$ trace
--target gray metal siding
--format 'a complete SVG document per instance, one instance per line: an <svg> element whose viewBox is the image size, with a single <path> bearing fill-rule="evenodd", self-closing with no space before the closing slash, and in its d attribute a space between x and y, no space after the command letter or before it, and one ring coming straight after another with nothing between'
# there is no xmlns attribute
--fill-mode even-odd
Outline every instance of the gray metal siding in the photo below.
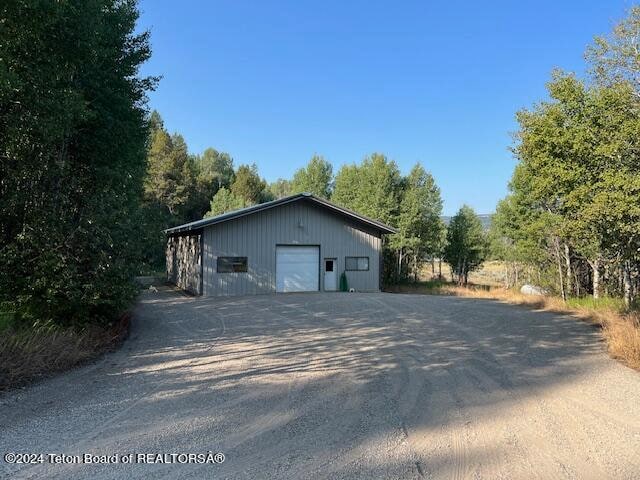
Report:
<svg viewBox="0 0 640 480"><path fill-rule="evenodd" d="M325 258L336 258L338 277L344 270L345 256L369 256L369 271L346 271L349 287L361 291L375 291L379 290L381 240L376 231L365 231L354 222L307 202L296 202L204 228L203 239L203 295L237 295L275 293L275 277L276 245L320 245L320 262ZM217 256L248 256L248 273L216 273ZM320 285L323 290L323 266L321 262Z"/></svg>

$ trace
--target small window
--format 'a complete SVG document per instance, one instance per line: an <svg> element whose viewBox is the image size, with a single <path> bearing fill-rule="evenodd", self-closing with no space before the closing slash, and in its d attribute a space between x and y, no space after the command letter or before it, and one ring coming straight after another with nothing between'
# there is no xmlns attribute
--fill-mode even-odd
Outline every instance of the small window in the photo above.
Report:
<svg viewBox="0 0 640 480"><path fill-rule="evenodd" d="M334 262L333 260L326 260L325 263L325 271L328 272L333 272Z"/></svg>
<svg viewBox="0 0 640 480"><path fill-rule="evenodd" d="M217 273L226 273L243 272L247 272L247 257L217 257Z"/></svg>
<svg viewBox="0 0 640 480"><path fill-rule="evenodd" d="M345 269L348 271L365 271L369 270L369 257L345 257Z"/></svg>

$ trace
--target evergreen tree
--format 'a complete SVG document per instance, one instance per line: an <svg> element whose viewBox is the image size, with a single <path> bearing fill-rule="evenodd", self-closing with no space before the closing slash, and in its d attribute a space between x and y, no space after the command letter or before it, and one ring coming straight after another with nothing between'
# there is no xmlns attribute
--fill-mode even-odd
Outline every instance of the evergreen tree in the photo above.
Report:
<svg viewBox="0 0 640 480"><path fill-rule="evenodd" d="M178 134L170 135L163 129L158 129L152 138L148 156L148 166L145 184L145 195L147 200L156 203L167 210L171 216L175 217L179 221L188 219L188 213L193 201L196 187L195 180L195 165L187 150L187 146L182 136Z"/></svg>
<svg viewBox="0 0 640 480"><path fill-rule="evenodd" d="M235 179L231 187L231 192L236 196L243 199L244 202L248 205L256 204L262 202L265 194L266 187L266 183L259 175L256 164L250 165L240 165L237 170L235 175Z"/></svg>
<svg viewBox="0 0 640 480"><path fill-rule="evenodd" d="M150 115L148 121L150 138L152 139L157 132L161 130L165 130L164 122L160 114L157 110L153 110Z"/></svg>

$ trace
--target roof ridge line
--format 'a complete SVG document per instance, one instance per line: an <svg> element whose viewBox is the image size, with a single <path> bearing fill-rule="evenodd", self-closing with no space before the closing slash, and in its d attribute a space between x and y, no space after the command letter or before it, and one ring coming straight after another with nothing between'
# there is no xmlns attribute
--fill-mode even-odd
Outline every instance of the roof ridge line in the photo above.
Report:
<svg viewBox="0 0 640 480"><path fill-rule="evenodd" d="M304 192L254 205L222 214L187 223L170 228L164 230L164 233L169 235L177 233L186 232L206 227L258 212L303 199L308 199L325 207L341 213L378 229L383 233L396 233L396 229L387 225L382 222L375 220L316 196L308 192Z"/></svg>

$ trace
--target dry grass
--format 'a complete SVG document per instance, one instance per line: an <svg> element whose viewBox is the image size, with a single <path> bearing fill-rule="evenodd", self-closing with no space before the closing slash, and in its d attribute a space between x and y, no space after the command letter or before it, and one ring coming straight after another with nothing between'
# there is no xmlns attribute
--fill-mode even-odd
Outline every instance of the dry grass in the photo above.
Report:
<svg viewBox="0 0 640 480"><path fill-rule="evenodd" d="M640 319L637 314L620 320L606 323L603 328L603 334L607 342L608 348L611 356L621 361L631 367L640 370Z"/></svg>
<svg viewBox="0 0 640 480"><path fill-rule="evenodd" d="M130 316L125 314L120 320L110 327L90 326L81 331L73 329L52 328L16 329L10 326L0 332L0 391L21 386L33 381L70 368L95 358L105 352L113 349L125 339L128 333Z"/></svg>
<svg viewBox="0 0 640 480"><path fill-rule="evenodd" d="M396 293L435 294L487 299L491 299L515 305L521 305L541 310L567 314L601 327L602 334L607 343L609 354L633 369L640 370L640 316L637 312L626 313L621 310L619 302L608 299L604 299L598 302L588 301L572 301L565 303L560 298L551 296L532 296L498 287L491 287L480 285L471 285L467 287L460 287L452 284L434 281L421 283L393 286L387 290Z"/></svg>
<svg viewBox="0 0 640 480"><path fill-rule="evenodd" d="M500 286L504 284L505 276L505 262L499 261L488 261L483 263L479 269L470 272L469 277L470 282L477 285ZM439 269L437 263L433 270L430 263L426 263L419 273L419 278L423 280L434 278L437 276ZM448 264L442 263L442 276L447 282L452 282L451 270Z"/></svg>

